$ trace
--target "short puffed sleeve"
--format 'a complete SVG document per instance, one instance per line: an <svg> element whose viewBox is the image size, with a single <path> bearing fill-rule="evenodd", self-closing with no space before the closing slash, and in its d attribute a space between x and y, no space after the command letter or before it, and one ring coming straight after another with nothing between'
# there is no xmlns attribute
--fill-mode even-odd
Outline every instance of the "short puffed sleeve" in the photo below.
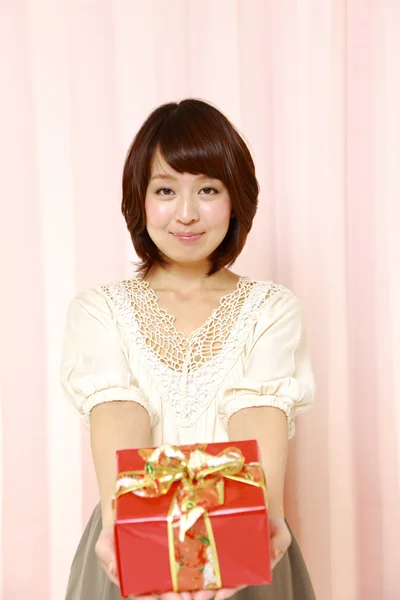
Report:
<svg viewBox="0 0 400 600"><path fill-rule="evenodd" d="M220 400L219 415L226 427L231 416L242 408L268 406L279 408L286 413L288 424L288 438L293 437L295 430L294 418L310 408L314 400L315 392L315 385L306 338L301 305L298 299L291 291L285 288L267 299L254 329L250 346L245 362L245 371L242 379L229 386Z"/></svg>
<svg viewBox="0 0 400 600"><path fill-rule="evenodd" d="M94 289L79 295L73 299L68 309L62 350L61 371L61 383L65 394L79 414L89 423L89 416L93 407L100 403L112 401L133 401L143 406L149 414L152 427L158 418L151 404L139 388L137 379L130 368L126 346L106 298L99 290Z"/></svg>

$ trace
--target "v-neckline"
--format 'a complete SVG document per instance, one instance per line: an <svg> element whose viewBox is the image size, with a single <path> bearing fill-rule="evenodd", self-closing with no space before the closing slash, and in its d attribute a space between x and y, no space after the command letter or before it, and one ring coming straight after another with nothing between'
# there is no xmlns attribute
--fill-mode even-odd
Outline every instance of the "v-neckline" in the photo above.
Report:
<svg viewBox="0 0 400 600"><path fill-rule="evenodd" d="M147 294L153 299L156 311L166 318L171 328L173 335L183 340L187 344L189 344L193 338L209 326L210 324L226 302L240 292L244 284L248 277L244 276L239 276L235 289L228 293L221 296L219 303L211 312L209 316L202 325L193 330L188 336L182 331L178 330L175 324L176 320L176 316L172 315L168 310L160 307L159 297L155 291L147 281L137 274L135 278Z"/></svg>

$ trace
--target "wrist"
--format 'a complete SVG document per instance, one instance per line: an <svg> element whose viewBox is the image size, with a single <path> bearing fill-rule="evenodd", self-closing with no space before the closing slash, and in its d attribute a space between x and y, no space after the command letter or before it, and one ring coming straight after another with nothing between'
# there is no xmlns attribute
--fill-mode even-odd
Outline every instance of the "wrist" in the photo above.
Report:
<svg viewBox="0 0 400 600"><path fill-rule="evenodd" d="M268 506L268 514L270 518L285 518L285 512L283 502L280 502L273 499L269 498L267 508Z"/></svg>
<svg viewBox="0 0 400 600"><path fill-rule="evenodd" d="M110 525L114 524L114 520L115 522L113 511L111 507L111 503L110 501L110 506L105 507L101 509L102 517L102 526L103 528Z"/></svg>

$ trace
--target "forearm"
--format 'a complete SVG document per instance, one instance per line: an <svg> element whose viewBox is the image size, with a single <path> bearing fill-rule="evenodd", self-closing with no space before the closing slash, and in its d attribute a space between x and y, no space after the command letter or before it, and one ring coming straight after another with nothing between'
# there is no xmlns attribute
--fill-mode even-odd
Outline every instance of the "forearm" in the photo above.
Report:
<svg viewBox="0 0 400 600"><path fill-rule="evenodd" d="M112 497L115 491L116 474L116 451L120 449L146 447L150 445L151 441L150 420L147 412L141 405L130 401L122 401L118 402L107 402L95 406L91 412L90 419L90 435L92 454L100 496L103 527L113 521L111 502Z"/></svg>
<svg viewBox="0 0 400 600"><path fill-rule="evenodd" d="M284 412L274 407L255 407L244 409L234 414L229 421L228 432L230 440L237 441L251 439L256 439L260 446L263 466L266 475L268 492L269 515L277 517L284 517L283 499L285 475L288 451L288 439L287 418Z"/></svg>

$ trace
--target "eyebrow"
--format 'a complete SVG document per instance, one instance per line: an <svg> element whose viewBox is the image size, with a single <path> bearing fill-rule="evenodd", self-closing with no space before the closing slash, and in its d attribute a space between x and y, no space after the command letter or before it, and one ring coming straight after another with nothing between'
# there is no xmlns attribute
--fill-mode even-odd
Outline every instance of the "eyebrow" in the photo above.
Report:
<svg viewBox="0 0 400 600"><path fill-rule="evenodd" d="M153 175L150 180L151 181L157 179L168 180L172 180L176 181L177 179L175 176L167 174L156 174L158 175ZM206 176L208 175L201 174L203 175L199 175L197 179L200 180L209 179L213 180L217 178Z"/></svg>

